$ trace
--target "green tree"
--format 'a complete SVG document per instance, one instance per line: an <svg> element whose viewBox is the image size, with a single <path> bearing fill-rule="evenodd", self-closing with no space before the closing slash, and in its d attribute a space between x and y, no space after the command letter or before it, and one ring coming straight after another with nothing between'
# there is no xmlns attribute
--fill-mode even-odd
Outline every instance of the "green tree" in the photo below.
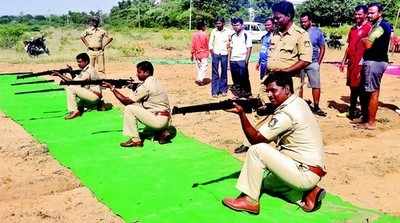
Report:
<svg viewBox="0 0 400 223"><path fill-rule="evenodd" d="M354 8L360 4L368 4L369 2L373 2L373 0L345 0L347 1L339 0L307 0L297 8L298 13L307 12L311 12L314 17L314 22L322 26L338 26L345 23L350 24L352 23L353 19ZM400 7L400 0L380 0L384 7L384 16L393 22L395 18L397 11Z"/></svg>

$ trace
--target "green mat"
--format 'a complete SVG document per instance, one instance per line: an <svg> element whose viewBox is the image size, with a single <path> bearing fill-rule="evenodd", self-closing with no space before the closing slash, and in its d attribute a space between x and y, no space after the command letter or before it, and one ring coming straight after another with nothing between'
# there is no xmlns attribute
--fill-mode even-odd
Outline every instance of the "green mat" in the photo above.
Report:
<svg viewBox="0 0 400 223"><path fill-rule="evenodd" d="M65 121L66 105L64 92L51 92L38 94L14 95L14 92L49 88L55 85L49 84L22 86L9 86L15 82L15 77L0 77L0 110L24 127L34 137L42 143L47 144L50 152L61 164L71 169L84 185L88 187L100 201L112 209L114 213L120 216L127 222L161 223L190 222L258 222L266 223L285 222L400 222L399 218L386 215L378 211L359 208L329 193L319 211L312 213L305 213L296 206L264 194L261 199L262 209L260 215L256 216L232 211L221 205L221 200L226 196L235 196L239 193L234 187L241 163L224 150L217 149L179 133L171 144L160 145L151 141L145 141L145 146L141 149L120 149L119 142L125 140L121 133L122 119L121 111L115 109L105 112L86 112L81 118Z"/></svg>

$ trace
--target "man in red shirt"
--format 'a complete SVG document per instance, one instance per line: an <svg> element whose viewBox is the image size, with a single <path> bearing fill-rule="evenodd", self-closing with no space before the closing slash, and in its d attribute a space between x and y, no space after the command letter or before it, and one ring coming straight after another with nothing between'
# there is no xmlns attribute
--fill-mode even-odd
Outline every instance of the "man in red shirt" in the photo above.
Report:
<svg viewBox="0 0 400 223"><path fill-rule="evenodd" d="M343 72L346 61L348 65L347 70L347 84L350 88L350 107L347 116L350 119L358 118L356 106L358 97L361 101L360 92L361 71L362 67L360 63L365 51L365 47L361 41L361 39L367 37L369 32L371 29L371 23L367 19L368 8L364 5L360 5L355 8L354 19L356 23L349 32L348 37L348 46L345 52L344 57L340 66L340 71ZM366 103L365 101L360 103Z"/></svg>
<svg viewBox="0 0 400 223"><path fill-rule="evenodd" d="M197 32L194 33L192 37L191 56L191 60L195 62L197 70L197 77L195 83L200 86L208 84L212 80L209 80L211 79L206 77L207 71L209 51L208 42L209 41L208 36L206 32L206 26L204 22L203 21L199 21L196 26Z"/></svg>

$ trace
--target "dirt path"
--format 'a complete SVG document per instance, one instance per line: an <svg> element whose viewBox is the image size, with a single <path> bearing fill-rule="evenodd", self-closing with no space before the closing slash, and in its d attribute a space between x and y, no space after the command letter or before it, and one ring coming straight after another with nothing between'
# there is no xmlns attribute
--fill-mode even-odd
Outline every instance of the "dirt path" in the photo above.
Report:
<svg viewBox="0 0 400 223"><path fill-rule="evenodd" d="M1 222L116 222L123 222L116 216L104 205L96 200L88 189L80 184L80 183L73 175L70 170L63 167L49 155L46 145L42 145L37 142L18 125L2 113L0 113L0 214Z"/></svg>
<svg viewBox="0 0 400 223"><path fill-rule="evenodd" d="M328 174L321 183L330 192L342 196L344 199L364 207L377 209L400 216L400 204L397 200L400 189L397 184L400 178L400 116L394 112L393 108L400 105L400 78L384 76L380 100L382 102L378 112L378 129L374 131L355 130L346 118L337 118L338 108L347 106L348 89L345 85L344 74L340 74L334 66L325 63L322 67L322 90L321 107L329 113L327 118L318 118L324 137ZM46 222L95 222L99 221L116 222L121 221L103 205L96 201L87 189L81 186L72 174L43 152L43 147L34 142L22 128L5 117L0 117L0 124L0 192L0 219L4 219L8 222ZM242 137L239 120L235 115L221 111L207 113L189 114L185 116L174 116L173 124L186 134L195 137L201 141L231 151L241 143ZM225 98L210 99L210 86L198 87L194 85L194 67L190 65L156 65L156 75L167 88L172 105L187 105L221 100ZM64 66L60 64L32 65L0 64L0 71L16 71L27 70L38 71ZM107 73L120 74L120 76L110 76L110 78L125 78L134 72L134 65L129 63L107 64ZM328 51L326 60L330 61L341 57L341 51ZM254 64L251 64L250 71L253 86L256 86L258 76L254 68ZM106 91L106 99L118 105L118 102ZM310 89L305 88L305 97L310 98ZM395 64L400 64L400 57L394 59ZM233 155L242 160L244 155Z"/></svg>

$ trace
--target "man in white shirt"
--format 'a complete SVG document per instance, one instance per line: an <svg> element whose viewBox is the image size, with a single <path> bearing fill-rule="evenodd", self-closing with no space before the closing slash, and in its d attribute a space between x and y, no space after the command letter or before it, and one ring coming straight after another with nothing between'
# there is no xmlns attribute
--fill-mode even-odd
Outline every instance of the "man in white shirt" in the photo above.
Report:
<svg viewBox="0 0 400 223"><path fill-rule="evenodd" d="M227 83L227 76L228 54L228 47L230 35L232 35L232 31L224 27L225 22L223 17L217 17L215 21L215 28L212 30L209 41L209 47L212 58L212 87L211 92L213 97L218 97L218 95L226 96L228 88ZM219 74L219 66L221 66L221 71Z"/></svg>
<svg viewBox="0 0 400 223"><path fill-rule="evenodd" d="M233 83L232 92L236 97L240 97L247 98L251 96L251 88L249 79L248 66L249 59L251 54L252 46L252 40L250 35L244 31L243 20L240 18L232 18L231 22L234 32L230 38L230 45L228 57L229 59Z"/></svg>

